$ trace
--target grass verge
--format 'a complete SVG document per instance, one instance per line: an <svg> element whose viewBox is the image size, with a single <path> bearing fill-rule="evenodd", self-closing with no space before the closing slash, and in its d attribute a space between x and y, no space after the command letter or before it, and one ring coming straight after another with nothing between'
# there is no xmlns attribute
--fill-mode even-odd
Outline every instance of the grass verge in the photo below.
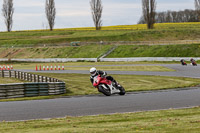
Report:
<svg viewBox="0 0 200 133"><path fill-rule="evenodd" d="M19 122L0 122L0 129L1 133L36 133L34 132L41 133L47 132L50 133L107 133L131 133L135 132L148 133L156 133L160 132L173 133L198 133L200 129L200 107L196 107L189 109L182 109L174 110L174 109L158 111L141 112L133 113L120 114L106 115L91 116L77 117L68 117L60 119L40 120L29 121Z"/></svg>
<svg viewBox="0 0 200 133"><path fill-rule="evenodd" d="M174 88L178 88L189 87L199 85L200 81L200 79L185 78L179 77L175 77L155 76L147 76L127 75L112 75L126 90L127 92L140 91L158 90ZM1 101L7 101L26 100L47 99L51 98L55 98L61 96L69 96L84 95L99 94L99 93L96 88L92 87L92 85L89 79L90 75L84 74L65 74L45 73L38 73L41 75L56 78L66 82L66 85L67 93L63 95L55 96L34 97L28 98L24 98L10 99L0 100Z"/></svg>
<svg viewBox="0 0 200 133"><path fill-rule="evenodd" d="M96 58L101 55L105 53L110 49L112 48L112 45L98 45L92 44L94 45L87 45L76 47L59 47L55 48L51 47L39 48L0 48L0 58L24 58L22 59L31 58Z"/></svg>
<svg viewBox="0 0 200 133"><path fill-rule="evenodd" d="M0 77L0 84L4 84L17 83L24 83L25 81L13 78L4 78Z"/></svg>
<svg viewBox="0 0 200 133"><path fill-rule="evenodd" d="M77 28L59 29L52 31L42 30L28 31L4 32L0 32L0 46L10 47L14 46L37 46L41 44L58 44L62 43L65 44L74 41L88 42L111 41L143 41L176 40L194 40L199 39L200 35L200 23L163 23L161 24L155 24L155 29L151 30L147 30L146 25L128 25L112 26L102 27L102 31L95 31L93 27L83 28Z"/></svg>
<svg viewBox="0 0 200 133"><path fill-rule="evenodd" d="M114 50L111 54L106 57L108 58L118 58L135 57L199 57L200 55L199 51L200 49L200 45L198 44L192 44L190 45L154 45L150 46L146 45L122 45L118 46L118 48Z"/></svg>
<svg viewBox="0 0 200 133"><path fill-rule="evenodd" d="M60 66L64 65L66 70L88 70L89 72L90 67L96 67L99 69L103 70L107 70L126 71L173 71L175 70L160 66L156 64L171 64L180 63L178 62L77 62L57 63L32 63L14 62L1 62L0 65L2 66L5 64L12 64L15 70L16 69L26 69L35 70L37 64L38 69L40 65L43 66L49 66L49 68L52 64L53 68L56 64L56 66L60 65ZM134 66L131 66L132 65Z"/></svg>

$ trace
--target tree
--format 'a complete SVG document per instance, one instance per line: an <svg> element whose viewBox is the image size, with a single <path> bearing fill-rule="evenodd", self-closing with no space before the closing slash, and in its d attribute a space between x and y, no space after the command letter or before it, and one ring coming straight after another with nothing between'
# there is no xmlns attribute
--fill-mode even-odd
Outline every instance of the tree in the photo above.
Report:
<svg viewBox="0 0 200 133"><path fill-rule="evenodd" d="M55 22L56 11L55 4L54 0L46 0L46 8L45 6L46 15L48 22L50 30L51 32L53 30Z"/></svg>
<svg viewBox="0 0 200 133"><path fill-rule="evenodd" d="M198 15L196 11L194 10L188 9L186 9L182 11L168 11L160 12L156 12L155 19L155 23L170 23L174 22L172 23L183 22L198 22ZM145 21L143 16L142 16L139 21L138 23L141 24L145 24Z"/></svg>
<svg viewBox="0 0 200 133"><path fill-rule="evenodd" d="M7 30L9 33L11 31L13 23L13 18L12 20L14 11L13 4L13 0L4 0L3 3L2 14L4 17L5 22Z"/></svg>
<svg viewBox="0 0 200 133"><path fill-rule="evenodd" d="M148 30L149 29L153 29L154 27L155 20L156 10L155 12L156 8L156 1L154 0L142 0L143 15L145 21L147 25Z"/></svg>
<svg viewBox="0 0 200 133"><path fill-rule="evenodd" d="M200 0L195 0L195 8L198 15L198 18L200 22Z"/></svg>
<svg viewBox="0 0 200 133"><path fill-rule="evenodd" d="M91 0L90 3L92 14L94 24L96 28L96 30L101 30L102 24L102 19L101 21L102 13L103 9L102 2L101 0Z"/></svg>

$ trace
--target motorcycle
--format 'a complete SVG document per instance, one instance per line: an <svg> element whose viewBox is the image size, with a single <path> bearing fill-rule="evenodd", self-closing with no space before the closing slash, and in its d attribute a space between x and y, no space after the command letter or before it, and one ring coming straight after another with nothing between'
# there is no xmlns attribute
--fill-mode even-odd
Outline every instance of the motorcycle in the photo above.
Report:
<svg viewBox="0 0 200 133"><path fill-rule="evenodd" d="M183 66L187 65L187 64L183 58L181 61L180 61Z"/></svg>
<svg viewBox="0 0 200 133"><path fill-rule="evenodd" d="M191 61L191 65L196 66L197 66L197 64L195 60L193 59L189 60Z"/></svg>
<svg viewBox="0 0 200 133"><path fill-rule="evenodd" d="M101 75L99 75L94 78L93 86L96 87L97 87L98 91L102 93L107 96L111 96L113 94L125 95L125 93L126 93L124 88L120 85L116 85L115 83L111 81L106 79L105 77L101 77Z"/></svg>

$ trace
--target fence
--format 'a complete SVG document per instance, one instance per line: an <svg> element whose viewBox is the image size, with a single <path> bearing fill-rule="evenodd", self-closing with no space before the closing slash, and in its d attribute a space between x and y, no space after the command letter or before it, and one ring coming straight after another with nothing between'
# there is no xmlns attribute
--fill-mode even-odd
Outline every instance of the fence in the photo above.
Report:
<svg viewBox="0 0 200 133"><path fill-rule="evenodd" d="M25 83L7 84L1 84L0 87L0 99L15 98L23 97L42 96L53 95L62 94L66 93L65 82L62 81L57 79L43 76L32 74L24 72L16 71L6 71L2 70L4 71L0 71L0 76L3 77L10 77L32 82L33 83Z"/></svg>

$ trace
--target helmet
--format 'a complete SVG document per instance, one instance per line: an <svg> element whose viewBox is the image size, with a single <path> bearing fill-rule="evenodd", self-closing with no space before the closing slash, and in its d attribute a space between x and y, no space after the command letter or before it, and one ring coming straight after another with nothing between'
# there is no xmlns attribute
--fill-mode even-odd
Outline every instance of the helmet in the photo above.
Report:
<svg viewBox="0 0 200 133"><path fill-rule="evenodd" d="M90 69L90 73L92 76L96 75L97 71L95 67L93 67Z"/></svg>

